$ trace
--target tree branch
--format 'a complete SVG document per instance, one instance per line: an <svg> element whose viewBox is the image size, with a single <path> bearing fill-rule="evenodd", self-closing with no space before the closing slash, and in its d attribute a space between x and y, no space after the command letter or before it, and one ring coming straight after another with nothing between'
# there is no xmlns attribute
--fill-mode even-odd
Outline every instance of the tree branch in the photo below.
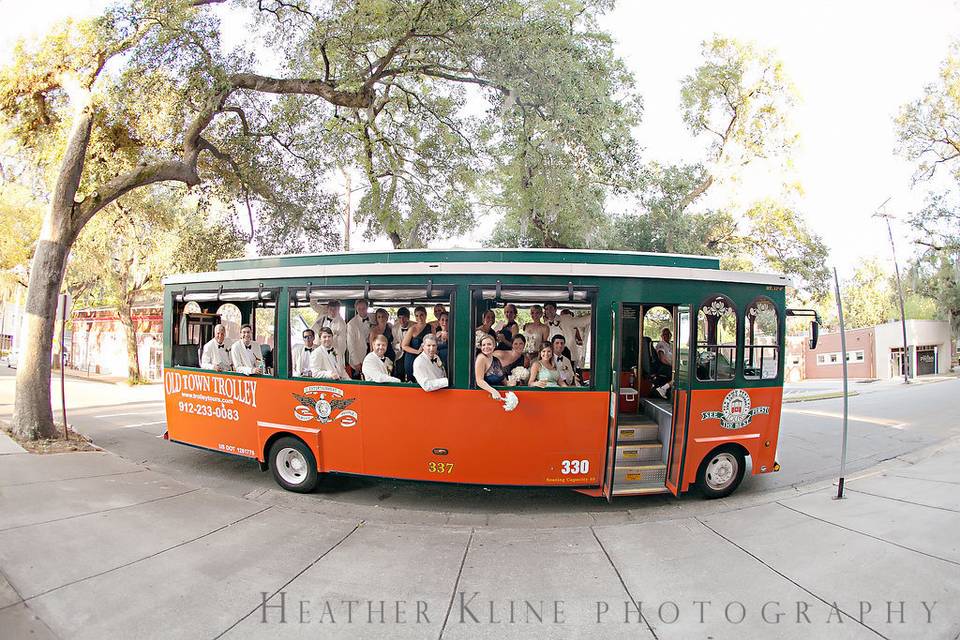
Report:
<svg viewBox="0 0 960 640"><path fill-rule="evenodd" d="M374 94L373 90L365 85L358 91L342 91L337 89L335 82L304 78L274 78L251 73L239 73L230 76L230 82L233 87L265 93L315 95L334 105L357 109L365 109L373 104Z"/></svg>

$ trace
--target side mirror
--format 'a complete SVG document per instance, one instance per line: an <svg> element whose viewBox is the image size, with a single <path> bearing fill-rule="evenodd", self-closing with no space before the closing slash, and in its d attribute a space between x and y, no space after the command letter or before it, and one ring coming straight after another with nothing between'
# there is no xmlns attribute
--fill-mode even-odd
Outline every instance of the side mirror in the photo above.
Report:
<svg viewBox="0 0 960 640"><path fill-rule="evenodd" d="M786 315L790 317L812 317L810 328L810 334L808 344L810 350L815 350L818 343L819 335L819 328L821 320L817 312L812 309L797 309L787 308Z"/></svg>

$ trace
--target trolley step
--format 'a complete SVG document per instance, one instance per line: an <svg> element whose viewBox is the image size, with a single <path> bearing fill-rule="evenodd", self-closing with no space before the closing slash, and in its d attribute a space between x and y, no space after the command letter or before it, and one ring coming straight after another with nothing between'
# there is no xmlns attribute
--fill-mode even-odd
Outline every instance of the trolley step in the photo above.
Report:
<svg viewBox="0 0 960 640"><path fill-rule="evenodd" d="M627 425L618 422L617 431L617 442L621 444L634 444L644 442L654 442L658 441L658 425L648 419L646 422Z"/></svg>
<svg viewBox="0 0 960 640"><path fill-rule="evenodd" d="M616 464L614 470L614 486L618 489L627 489L648 486L664 486L666 477L666 465L661 463L643 465L625 464Z"/></svg>
<svg viewBox="0 0 960 640"><path fill-rule="evenodd" d="M622 496L641 495L660 494L669 493L669 490L662 484L651 483L648 485L639 485L622 488L616 488L612 493L613 496Z"/></svg>
<svg viewBox="0 0 960 640"><path fill-rule="evenodd" d="M616 454L616 464L634 464L650 462L662 462L662 444L655 440L651 441L623 444L618 444Z"/></svg>

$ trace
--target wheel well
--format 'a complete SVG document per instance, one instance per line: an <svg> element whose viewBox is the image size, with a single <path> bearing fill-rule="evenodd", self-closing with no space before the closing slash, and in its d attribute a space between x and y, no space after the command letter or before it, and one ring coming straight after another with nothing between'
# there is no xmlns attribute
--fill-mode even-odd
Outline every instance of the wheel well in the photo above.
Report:
<svg viewBox="0 0 960 640"><path fill-rule="evenodd" d="M273 434L266 440L263 450L263 462L260 462L261 471L266 471L270 467L269 455L270 449L277 440L284 437L290 437L300 441L309 448L309 444L307 443L301 438L293 433L280 431Z"/></svg>
<svg viewBox="0 0 960 640"><path fill-rule="evenodd" d="M698 474L705 461L719 451L724 450L730 450L739 452L743 456L744 460L750 459L750 453L742 444L735 442L727 442L716 447L709 451L701 460L698 466Z"/></svg>

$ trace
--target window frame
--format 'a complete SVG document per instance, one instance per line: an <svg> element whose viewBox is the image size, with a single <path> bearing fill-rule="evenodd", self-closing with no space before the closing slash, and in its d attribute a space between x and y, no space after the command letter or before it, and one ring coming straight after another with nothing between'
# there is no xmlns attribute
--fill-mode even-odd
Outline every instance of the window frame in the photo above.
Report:
<svg viewBox="0 0 960 640"><path fill-rule="evenodd" d="M780 340L782 319L774 301L768 296L761 294L756 296L744 307L742 315L743 319L743 339L740 365L744 381L750 383L770 381L779 379L783 372L784 362L780 356L781 352ZM775 343L771 345L759 345L747 342L749 337L747 333L749 323L747 317L748 311L761 301L766 301L773 311L776 323L774 335ZM746 373L747 349L761 349L761 360L760 375L756 377L748 377ZM776 352L777 362L777 369L773 377L765 377L762 372L763 350L772 349Z"/></svg>
<svg viewBox="0 0 960 640"><path fill-rule="evenodd" d="M738 377L742 378L743 356L742 358L743 338L742 324L740 320L740 313L738 307L729 294L718 292L706 295L695 308L696 312L694 316L695 331L693 343L693 354L697 361L692 363L694 371L694 379L697 384L725 387L732 385L736 386ZM699 371L699 359L701 347L700 334L700 315L708 302L711 302L722 297L728 304L729 310L724 316L731 314L735 321L734 334L734 345L726 345L703 343L708 350L733 349L735 360L730 377L721 379L716 377L700 378ZM714 363L718 361L719 352L715 351Z"/></svg>
<svg viewBox="0 0 960 640"><path fill-rule="evenodd" d="M192 289L185 287L171 291L171 309L173 317L171 324L171 342L173 348L179 344L173 338L175 332L179 326L180 316L177 312L177 305L181 303L185 306L188 302L204 302L215 303L217 307L227 303L254 303L246 323L251 325L255 333L255 311L261 299L241 300L223 300L219 298L224 292L241 293L247 292L257 294L268 293L272 294L270 299L274 304L274 333L276 337L278 329L279 311L283 290L283 286L264 286L261 282L258 286L228 287L221 285L216 288L204 288ZM225 375L251 377L237 371L217 371L178 364L173 361L173 353L171 353L170 368L191 371L202 371L219 375ZM276 358L277 344L274 344L274 351L273 370L272 374L259 374L254 377L279 379L279 365ZM207 301L200 301L190 300L186 297L195 294L212 294L218 294L214 299ZM197 345L200 358L205 343ZM244 322L241 310L241 327Z"/></svg>
<svg viewBox="0 0 960 640"><path fill-rule="evenodd" d="M470 352L468 389L479 390L475 374L476 350L473 344L473 324L478 308L477 302L485 300L482 296L482 291L491 289L500 290L521 289L527 291L543 291L566 292L573 291L585 293L590 306L591 323L590 332L591 336L589 353L591 366L589 385L570 387L543 388L532 386L513 387L507 386L494 386L494 388L503 391L520 390L542 392L579 392L596 391L597 323L597 307L600 287L593 285L551 285L507 284L497 281L489 284L473 284L468 286L469 302L469 323ZM530 299L520 303L520 305L553 303L560 307L564 303L553 300L541 301ZM518 304L516 300L504 300L496 296L492 300L499 305ZM584 302L574 302L574 304L584 304Z"/></svg>
<svg viewBox="0 0 960 640"><path fill-rule="evenodd" d="M346 298L354 302L360 299L367 299L371 309L376 307L377 299L369 297L369 293L378 290L417 290L430 289L432 294L428 299L412 298L413 302L402 304L411 307L421 305L430 308L430 304L423 305L424 300L433 305L441 303L446 306L451 319L448 323L449 337L447 376L450 388L454 386L455 377L452 354L455 352L456 326L453 315L456 303L457 285L448 283L435 284L431 281L418 283L373 284L368 279L363 285L319 285L315 288L327 291L363 291L364 295L359 298ZM398 382L378 382L363 380L346 379L333 381L328 379L309 377L296 377L292 375L293 367L292 352L293 342L290 337L288 326L287 347L287 374L284 379L294 381L323 382L339 384L388 386L398 388L421 388L416 381ZM295 308L293 301L301 302L295 297L298 292L314 288L311 283L286 286L288 305L288 325L291 310ZM438 292L446 292L446 297L438 296ZM400 302L395 298L390 298L387 302ZM339 299L343 308L344 297ZM345 322L349 322L350 316L344 318Z"/></svg>

